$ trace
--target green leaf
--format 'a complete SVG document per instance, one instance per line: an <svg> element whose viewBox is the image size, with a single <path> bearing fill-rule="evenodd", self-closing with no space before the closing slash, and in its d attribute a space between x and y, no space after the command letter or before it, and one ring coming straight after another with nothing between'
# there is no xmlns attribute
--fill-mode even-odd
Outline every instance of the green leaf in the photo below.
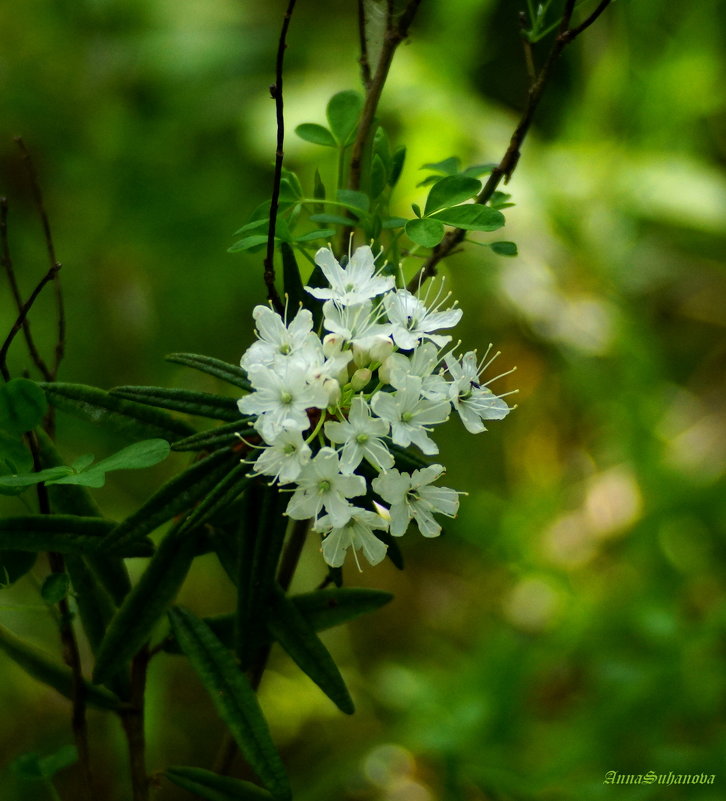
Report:
<svg viewBox="0 0 726 801"><path fill-rule="evenodd" d="M29 474L33 468L33 460L29 450L19 435L9 434L0 429L0 477L17 474ZM0 495L16 495L24 491L24 487L5 487L0 483Z"/></svg>
<svg viewBox="0 0 726 801"><path fill-rule="evenodd" d="M62 747L54 753L41 758L37 753L27 753L16 758L11 764L11 770L22 779L29 780L49 780L58 772L78 762L77 748L73 745L67 745Z"/></svg>
<svg viewBox="0 0 726 801"><path fill-rule="evenodd" d="M103 683L120 671L149 638L154 626L174 599L185 578L195 554L198 536L192 532L181 535L178 528L174 528L164 537L142 575L110 622L103 640L98 649L93 677L94 683Z"/></svg>
<svg viewBox="0 0 726 801"><path fill-rule="evenodd" d="M186 790L210 801L272 801L273 797L267 791L248 782L226 776L222 776L202 768L181 766L174 766L166 769L164 773L169 780Z"/></svg>
<svg viewBox="0 0 726 801"><path fill-rule="evenodd" d="M237 235L247 233L252 230L258 230L263 228L269 224L268 216L266 216L262 219L256 219L244 225L240 228L235 231L233 235Z"/></svg>
<svg viewBox="0 0 726 801"><path fill-rule="evenodd" d="M343 189L339 189L336 194L336 199L340 202L351 206L356 209L366 213L369 211L370 205L370 199L365 193L353 190Z"/></svg>
<svg viewBox="0 0 726 801"><path fill-rule="evenodd" d="M329 224L347 225L351 222L350 219L343 216L334 214L322 213L311 215L310 219L315 222Z"/></svg>
<svg viewBox="0 0 726 801"><path fill-rule="evenodd" d="M181 530L186 531L201 525L214 515L234 501L244 490L251 479L248 474L251 468L250 463L242 462L236 465L211 489L186 518L181 526Z"/></svg>
<svg viewBox="0 0 726 801"><path fill-rule="evenodd" d="M495 253L502 256L518 256L518 249L516 243L505 241L499 241L497 242L489 243L489 246L492 250Z"/></svg>
<svg viewBox="0 0 726 801"><path fill-rule="evenodd" d="M47 654L34 646L26 643L4 627L0 625L0 649L27 673L37 680L53 688L66 698L73 699L74 679L70 668L57 662ZM116 709L119 705L119 700L114 694L104 688L99 688L84 682L84 692L86 703L90 706L102 709Z"/></svg>
<svg viewBox="0 0 726 801"><path fill-rule="evenodd" d="M338 145L343 146L350 144L353 140L363 106L362 96L357 91L347 90L335 94L327 104L326 115L331 132Z"/></svg>
<svg viewBox="0 0 726 801"><path fill-rule="evenodd" d="M387 184L387 171L382 159L378 154L374 154L371 165L371 197L375 199L380 196Z"/></svg>
<svg viewBox="0 0 726 801"><path fill-rule="evenodd" d="M43 600L50 605L56 604L67 596L70 586L70 577L66 572L60 573L53 573L47 576L43 582L40 592Z"/></svg>
<svg viewBox="0 0 726 801"><path fill-rule="evenodd" d="M0 488L4 489L23 488L44 482L62 478L73 473L72 467L60 466L34 472L0 476Z"/></svg>
<svg viewBox="0 0 726 801"><path fill-rule="evenodd" d="M498 165L495 163L485 163L487 164L474 165L465 169L462 174L466 176L475 177L479 177L491 173Z"/></svg>
<svg viewBox="0 0 726 801"><path fill-rule="evenodd" d="M282 242L281 250L283 269L283 280L284 292L288 296L290 305L292 309L297 309L300 304L305 304L307 300L297 262L293 251L289 244Z"/></svg>
<svg viewBox="0 0 726 801"><path fill-rule="evenodd" d="M282 187L287 183L291 197L295 199L300 199L304 197L303 189L300 181L296 173L284 167L283 166L281 173L282 177L281 186L281 198L282 196Z"/></svg>
<svg viewBox="0 0 726 801"><path fill-rule="evenodd" d="M105 425L128 436L134 440L160 437L168 440L172 440L195 433L190 425L166 413L143 404L132 402L110 394L97 388L84 385L54 382L41 384L51 405L99 425Z"/></svg>
<svg viewBox="0 0 726 801"><path fill-rule="evenodd" d="M433 247L441 242L445 233L443 224L439 221L425 218L410 220L405 224L405 232L414 242L424 247Z"/></svg>
<svg viewBox="0 0 726 801"><path fill-rule="evenodd" d="M314 629L295 605L279 589L270 595L267 623L269 631L303 672L346 714L353 714L355 710L352 700L341 675L332 657L316 634Z"/></svg>
<svg viewBox="0 0 726 801"><path fill-rule="evenodd" d="M10 434L20 435L33 429L41 422L48 406L47 400L40 386L31 380L23 378L17 378L10 381L0 388L0 429Z"/></svg>
<svg viewBox="0 0 726 801"><path fill-rule="evenodd" d="M276 799L283 801L291 798L291 793L284 767L270 736L269 730L255 694L246 677L239 669L232 655L219 641L209 627L187 610L177 607L169 610L169 618L176 638L210 696L215 706L250 765Z"/></svg>
<svg viewBox="0 0 726 801"><path fill-rule="evenodd" d="M391 168L389 178L389 186L394 187L399 179L405 162L406 150L405 146L400 146L394 150L391 159Z"/></svg>
<svg viewBox="0 0 726 801"><path fill-rule="evenodd" d="M481 182L474 178L458 175L453 175L442 178L433 185L427 198L424 212L426 216L440 209L458 204L477 195L481 188Z"/></svg>
<svg viewBox="0 0 726 801"><path fill-rule="evenodd" d="M247 379L246 374L239 366L208 356L189 353L173 353L164 357L167 361L187 366L191 368L216 377L228 383L247 391L251 391L251 385Z"/></svg>
<svg viewBox="0 0 726 801"><path fill-rule="evenodd" d="M95 518L67 515L27 515L0 519L0 550L17 550L38 552L45 551L77 554L92 553L98 550L104 542L104 537L117 526L114 522L101 518ZM148 555L151 551L150 543L140 540L124 548L125 555Z"/></svg>
<svg viewBox="0 0 726 801"><path fill-rule="evenodd" d="M457 157L450 157L439 162L430 163L426 163L422 165L421 169L430 169L445 175L454 175L458 173L460 169L460 159Z"/></svg>
<svg viewBox="0 0 726 801"><path fill-rule="evenodd" d="M249 421L241 417L241 425L237 422L224 424L174 442L170 445L173 451L190 451L211 450L222 447L229 447L239 444L241 438L258 440L259 436L255 429L249 426Z"/></svg>
<svg viewBox="0 0 726 801"><path fill-rule="evenodd" d="M324 589L294 596L290 599L314 630L319 632L341 624L378 609L391 601L394 596L387 592L361 588L342 588L338 589Z"/></svg>
<svg viewBox="0 0 726 801"><path fill-rule="evenodd" d="M30 571L34 565L36 560L37 554L31 552L6 550L0 552L0 589L4 589L10 586Z"/></svg>
<svg viewBox="0 0 726 801"><path fill-rule="evenodd" d="M299 236L294 238L294 243L300 243L314 241L323 238L328 238L334 235L335 231L332 229L327 228L325 229L320 229L308 232Z"/></svg>
<svg viewBox="0 0 726 801"><path fill-rule="evenodd" d="M189 509L205 497L239 460L229 449L216 451L205 458L195 462L187 469L167 482L144 503L141 508L120 523L108 534L103 543L104 550L116 552L140 538L144 537L165 522Z"/></svg>
<svg viewBox="0 0 726 801"><path fill-rule="evenodd" d="M105 634L107 626L115 611L113 601L82 557L67 555L65 559L65 563L71 582L83 629L93 652L96 652Z"/></svg>
<svg viewBox="0 0 726 801"><path fill-rule="evenodd" d="M247 236L236 242L227 249L227 252L231 253L243 251L254 251L255 249L259 249L267 243L268 237L266 234L256 234L254 235Z"/></svg>
<svg viewBox="0 0 726 801"><path fill-rule="evenodd" d="M313 196L316 199L321 200L325 200L326 196L326 189L321 177L319 170L316 168L314 175ZM318 210L322 212L322 204L318 204Z"/></svg>
<svg viewBox="0 0 726 801"><path fill-rule="evenodd" d="M382 229L393 229L403 227L407 222L406 218L396 217L393 217L382 220Z"/></svg>
<svg viewBox="0 0 726 801"><path fill-rule="evenodd" d="M337 143L333 135L328 129L321 125L313 123L304 123L295 127L295 132L301 139L314 144L330 147L336 147Z"/></svg>
<svg viewBox="0 0 726 801"><path fill-rule="evenodd" d="M238 420L241 416L236 399L220 395L175 388L136 386L122 386L114 388L110 391L112 396L124 398L143 404L192 415L205 417L217 420L232 421Z"/></svg>
<svg viewBox="0 0 726 801"><path fill-rule="evenodd" d="M440 211L432 215L431 219L435 219L452 226L466 230L489 231L494 231L505 225L505 219L501 212L479 204L465 204Z"/></svg>

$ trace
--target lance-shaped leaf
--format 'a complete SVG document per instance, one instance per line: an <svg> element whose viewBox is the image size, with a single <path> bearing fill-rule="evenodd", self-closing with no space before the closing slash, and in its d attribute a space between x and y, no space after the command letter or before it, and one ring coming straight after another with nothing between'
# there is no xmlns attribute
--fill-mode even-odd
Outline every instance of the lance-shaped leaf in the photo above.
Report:
<svg viewBox="0 0 726 801"><path fill-rule="evenodd" d="M248 782L226 776L222 776L202 768L182 766L174 766L166 769L164 773L169 780L186 790L209 801L273 801L273 796L262 788Z"/></svg>
<svg viewBox="0 0 726 801"><path fill-rule="evenodd" d="M106 628L115 611L115 607L111 598L97 579L93 572L81 557L73 555L67 555L65 561L66 569L70 578L73 589L73 595L77 605L84 631L93 652L96 652L105 634Z"/></svg>
<svg viewBox="0 0 726 801"><path fill-rule="evenodd" d="M108 626L105 636L98 649L93 677L94 683L103 683L120 671L148 639L154 626L174 599L188 571L195 554L197 539L194 531L180 536L178 528L174 528L163 539L138 582L127 596Z"/></svg>
<svg viewBox="0 0 726 801"><path fill-rule="evenodd" d="M217 420L234 421L239 419L241 415L237 406L237 400L225 396L174 388L135 386L122 386L111 389L111 395L139 403L196 416L206 417Z"/></svg>
<svg viewBox="0 0 726 801"><path fill-rule="evenodd" d="M72 699L74 679L70 668L55 661L52 657L36 647L25 642L4 627L0 625L0 649L35 679L53 688L67 698ZM118 698L108 690L94 686L84 682L84 690L86 703L91 706L103 709L116 709L119 704Z"/></svg>
<svg viewBox="0 0 726 801"><path fill-rule="evenodd" d="M55 382L41 384L50 404L59 409L97 424L103 424L135 440L160 437L171 441L194 433L194 429L188 424L162 411L112 395L105 391L86 385Z"/></svg>
<svg viewBox="0 0 726 801"><path fill-rule="evenodd" d="M259 483L250 487L246 495L247 509L240 522L237 552L237 626L236 630L237 654L244 669L248 668L266 638L265 619L261 610L266 610L269 596L273 589L275 573L287 525L287 518L282 515L288 499L274 487Z"/></svg>
<svg viewBox="0 0 726 801"><path fill-rule="evenodd" d="M189 353L173 353L164 357L167 361L183 365L218 378L230 384L247 391L251 391L251 385L246 377L246 373L238 366L213 357ZM266 225L267 221L260 221Z"/></svg>
<svg viewBox="0 0 726 801"><path fill-rule="evenodd" d="M98 552L84 557L86 563L117 605L132 588L125 565L121 557ZM89 492L81 486L67 485L52 485L47 488L52 510L62 513L88 517L101 517L101 511ZM38 430L38 437L41 465L46 468L56 466L63 462L53 442L44 431Z"/></svg>
<svg viewBox="0 0 726 801"><path fill-rule="evenodd" d="M219 450L193 464L184 471L167 482L143 504L141 508L123 521L109 533L103 544L104 550L117 551L129 543L146 535L171 518L184 512L205 497L239 460L227 450Z"/></svg>
<svg viewBox="0 0 726 801"><path fill-rule="evenodd" d="M245 674L241 672L232 655L204 623L187 610L176 607L168 612L175 637L207 690L215 706L250 765L276 799L289 799L291 795L284 767L271 738L267 724L256 697Z"/></svg>
<svg viewBox="0 0 726 801"><path fill-rule="evenodd" d="M239 421L225 424L219 426L173 442L171 448L175 451L189 451L212 450L222 447L229 447L240 443L240 437L253 442L259 442L259 436L256 430L248 424L245 418L240 417Z"/></svg>
<svg viewBox="0 0 726 801"><path fill-rule="evenodd" d="M295 605L284 594L281 589L271 594L267 623L269 631L294 661L345 714L354 714L354 705L340 672L330 654L322 642L317 636L314 629Z"/></svg>
<svg viewBox="0 0 726 801"><path fill-rule="evenodd" d="M70 515L27 515L0 519L0 550L17 550L38 552L47 551L68 554L80 554L96 552L100 548L105 536L116 526L115 522L101 518L93 518ZM154 549L149 541L137 540L124 548L123 553L128 556L147 556Z"/></svg>
<svg viewBox="0 0 726 801"><path fill-rule="evenodd" d="M181 528L185 531L198 527L235 500L244 490L251 480L248 474L251 468L248 463L242 462L234 466L204 497L184 520Z"/></svg>
<svg viewBox="0 0 726 801"><path fill-rule="evenodd" d="M293 309L297 309L300 304L309 308L309 300L312 297L304 291L303 284L300 274L299 269L292 247L287 243L281 243L281 251L283 267L283 281L284 291L289 300L289 308Z"/></svg>

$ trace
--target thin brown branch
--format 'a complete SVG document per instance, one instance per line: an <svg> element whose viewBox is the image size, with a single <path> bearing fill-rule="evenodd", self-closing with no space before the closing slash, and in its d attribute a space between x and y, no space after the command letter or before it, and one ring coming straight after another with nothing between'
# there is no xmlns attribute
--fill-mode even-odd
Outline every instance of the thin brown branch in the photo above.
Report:
<svg viewBox="0 0 726 801"><path fill-rule="evenodd" d="M127 740L132 788L132 795L133 801L148 801L150 784L146 766L144 720L144 698L149 655L146 644L133 658L131 666L131 684L130 703L119 712Z"/></svg>
<svg viewBox="0 0 726 801"><path fill-rule="evenodd" d="M35 288L28 299L22 307L17 318L0 349L0 370L7 381L7 353L16 335L22 328L32 307L45 285L54 279L55 275L61 268L61 264L57 264L51 267Z"/></svg>
<svg viewBox="0 0 726 801"><path fill-rule="evenodd" d="M408 30L422 0L411 0L396 21L391 19L390 8L388 23L375 73L367 89L366 96L356 136L351 152L349 179L348 185L351 190L359 190L361 185L363 153L370 136L374 119L395 52L400 43L408 37Z"/></svg>
<svg viewBox="0 0 726 801"><path fill-rule="evenodd" d="M49 219L46 211L42 192L35 168L29 151L21 137L16 137L15 141L19 147L30 183L33 199L41 222L49 260L50 268L56 268L53 276L58 322L58 331L54 354L54 363L49 381L55 379L65 351L66 331L65 309L59 271L61 266L57 259Z"/></svg>
<svg viewBox="0 0 726 801"><path fill-rule="evenodd" d="M23 304L9 247L8 227L7 223L8 215L8 201L3 196L0 200L0 260L4 269L18 313L22 312ZM22 328L31 359L43 376L47 381L52 379L52 375L37 349L31 334L30 323L27 318L23 321ZM10 380L3 362L1 367L5 380Z"/></svg>
<svg viewBox="0 0 726 801"><path fill-rule="evenodd" d="M370 86L372 78L371 69L369 60L366 29L366 20L365 15L364 0L357 0L359 43L360 51L359 61L361 72L361 80L366 92Z"/></svg>
<svg viewBox="0 0 726 801"><path fill-rule="evenodd" d="M524 111L511 137L506 152L497 166L493 169L475 202L484 205L491 199L501 182L508 183L517 166L520 157L522 145L526 137L554 67L563 50L602 13L612 0L603 0L595 11L581 25L571 29L569 27L576 0L568 0L563 14L558 33L548 54L534 81L530 85ZM409 282L408 289L412 292L416 291L425 280L435 275L438 263L453 252L457 245L463 241L467 231L455 228L448 232L440 244L435 247L432 253Z"/></svg>
<svg viewBox="0 0 726 801"><path fill-rule="evenodd" d="M277 311L282 314L284 307L275 285L274 252L276 221L279 205L279 200L284 154L284 134L283 71L287 32L295 5L296 0L289 0L281 28L277 51L275 83L270 87L270 93L275 102L277 131L276 144L275 163L268 229L266 253L264 261L264 279L268 293L268 299Z"/></svg>

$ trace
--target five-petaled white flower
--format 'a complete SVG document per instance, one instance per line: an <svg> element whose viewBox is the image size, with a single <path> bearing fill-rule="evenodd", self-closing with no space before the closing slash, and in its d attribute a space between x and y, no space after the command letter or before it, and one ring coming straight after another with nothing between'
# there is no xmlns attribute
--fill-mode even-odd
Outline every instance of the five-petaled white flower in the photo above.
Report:
<svg viewBox="0 0 726 801"><path fill-rule="evenodd" d="M289 357L307 351L305 361L315 358L314 354L320 350L320 344L316 335L312 333L313 321L311 312L306 309L300 309L292 321L287 326L281 317L268 306L259 305L254 308L253 313L259 339L248 348L241 360L241 366L246 370L255 365L271 366L280 364Z"/></svg>
<svg viewBox="0 0 726 801"><path fill-rule="evenodd" d="M342 421L327 421L324 427L325 434L331 442L342 445L340 467L343 473L351 474L364 458L379 471L390 469L394 464L394 458L381 438L388 433L389 425L384 419L372 416L368 404L362 396L357 396L352 399L348 420Z"/></svg>
<svg viewBox="0 0 726 801"><path fill-rule="evenodd" d="M486 387L479 384L479 369L475 351L468 351L459 362L451 353L446 356L445 361L453 380L450 385L450 398L453 406L457 411L466 429L471 433L480 433L486 430L482 420L501 420L511 411L507 403Z"/></svg>
<svg viewBox="0 0 726 801"><path fill-rule="evenodd" d="M385 530L388 526L386 521L376 513L361 509L356 509L350 519L342 526L334 526L330 515L326 515L318 520L315 527L317 531L325 535L322 544L322 553L327 564L333 567L341 567L345 560L348 548L352 548L355 560L359 570L361 570L356 551L360 549L370 564L375 565L381 562L387 553L387 545L374 534L373 530Z"/></svg>
<svg viewBox="0 0 726 801"><path fill-rule="evenodd" d="M363 495L366 491L366 483L364 477L357 475L343 475L340 471L339 457L336 451L328 447L323 447L303 469L297 480L297 487L287 507L286 513L290 518L303 520L317 517L324 508L328 513L333 525L342 526L349 520L355 511L355 507L348 503L347 498Z"/></svg>
<svg viewBox="0 0 726 801"><path fill-rule="evenodd" d="M439 311L427 308L423 301L405 289L400 289L385 295L383 302L392 326L392 336L397 346L405 350L414 349L422 339L429 339L441 348L451 340L450 336L431 333L440 329L453 327L458 323L462 315L462 310L453 307L445 311Z"/></svg>
<svg viewBox="0 0 726 801"><path fill-rule="evenodd" d="M271 476L281 484L293 482L298 478L303 468L309 461L311 457L311 450L309 446L304 440L300 431L295 429L288 429L280 432L267 447L262 448L252 470L256 473Z"/></svg>
<svg viewBox="0 0 726 801"><path fill-rule="evenodd" d="M411 519L415 520L422 535L426 537L437 537L441 531L441 525L434 519L433 514L443 514L449 517L455 517L459 507L458 493L451 488L431 486L432 482L438 479L445 470L441 465L435 464L422 469L416 470L410 475L394 469L373 479L372 488L390 505L390 533L396 537L404 534Z"/></svg>
<svg viewBox="0 0 726 801"><path fill-rule="evenodd" d="M352 254L345 268L340 265L329 248L321 248L316 252L315 261L330 284L329 288L305 287L308 292L318 299L326 300L331 299L344 306L359 304L390 290L394 285L395 277L381 274L381 269L376 269L374 257L370 246L361 246Z"/></svg>

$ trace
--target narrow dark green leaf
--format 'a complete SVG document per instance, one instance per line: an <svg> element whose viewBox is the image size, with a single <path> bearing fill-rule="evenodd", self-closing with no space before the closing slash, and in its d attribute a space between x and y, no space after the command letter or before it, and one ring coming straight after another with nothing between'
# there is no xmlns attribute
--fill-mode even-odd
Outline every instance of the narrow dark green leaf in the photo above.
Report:
<svg viewBox="0 0 726 801"><path fill-rule="evenodd" d="M131 386L114 387L110 392L112 396L124 398L140 403L173 411L220 420L231 421L237 420L242 416L238 408L236 399L225 396L174 388Z"/></svg>
<svg viewBox="0 0 726 801"><path fill-rule="evenodd" d="M205 458L195 462L187 469L167 482L142 505L142 507L115 527L104 540L103 547L105 551L117 551L137 539L145 536L163 523L186 511L203 498L239 460L230 450L218 450Z"/></svg>
<svg viewBox="0 0 726 801"><path fill-rule="evenodd" d="M439 162L431 163L426 163L422 165L421 169L430 169L445 175L454 175L459 172L461 160L457 157L450 157Z"/></svg>
<svg viewBox="0 0 726 801"><path fill-rule="evenodd" d="M314 144L335 148L337 144L333 135L328 129L321 125L313 123L304 123L295 127L295 132L301 139Z"/></svg>
<svg viewBox="0 0 726 801"><path fill-rule="evenodd" d="M497 242L489 243L489 246L496 255L508 256L516 256L518 253L517 243L505 241L499 241Z"/></svg>
<svg viewBox="0 0 726 801"><path fill-rule="evenodd" d="M276 799L281 801L292 798L284 767L270 736L269 730L255 694L246 677L240 670L231 654L204 623L187 610L177 607L169 610L169 617L176 638L209 694L215 706L250 765Z"/></svg>
<svg viewBox="0 0 726 801"><path fill-rule="evenodd" d="M267 624L269 631L303 672L346 714L354 714L354 705L343 679L332 657L316 634L314 629L292 601L279 589L270 596Z"/></svg>
<svg viewBox="0 0 726 801"><path fill-rule="evenodd" d="M442 210L432 215L431 219L435 219L447 224L466 230L491 231L501 228L505 223L505 218L499 211L479 204L466 204Z"/></svg>
<svg viewBox="0 0 726 801"><path fill-rule="evenodd" d="M202 768L181 766L176 766L165 769L165 776L172 782L186 790L210 801L272 801L273 797L265 790L248 782L226 776L222 776Z"/></svg>
<svg viewBox="0 0 726 801"><path fill-rule="evenodd" d="M10 434L20 435L33 429L40 423L47 409L48 404L42 389L33 381L23 378L17 378L9 381L0 388L0 429Z"/></svg>
<svg viewBox="0 0 726 801"><path fill-rule="evenodd" d="M29 450L20 435L8 434L0 429L0 477L4 477L9 475L30 473L33 469L33 461ZM0 483L0 495L18 495L24 491L25 487L4 487Z"/></svg>
<svg viewBox="0 0 726 801"><path fill-rule="evenodd" d="M68 515L27 515L0 519L0 550L15 550L39 552L46 551L75 554L94 553L101 547L105 537L116 526L115 522L100 518L92 518ZM141 556L150 555L152 545L147 541L140 540L124 548L124 554L130 556Z"/></svg>
<svg viewBox="0 0 726 801"><path fill-rule="evenodd" d="M399 179L405 162L406 152L405 146L399 146L394 151L391 158L391 168L389 178L389 186L394 187Z"/></svg>
<svg viewBox="0 0 726 801"><path fill-rule="evenodd" d="M335 235L335 230L327 228L325 229L319 229L305 233L299 236L294 237L294 243L303 243L312 242L321 239L328 239Z"/></svg>
<svg viewBox="0 0 726 801"><path fill-rule="evenodd" d="M289 598L315 631L322 631L349 621L369 612L375 611L391 601L394 596L386 592L361 588L340 588L338 589L325 589L294 596Z"/></svg>
<svg viewBox="0 0 726 801"><path fill-rule="evenodd" d="M407 221L405 218L397 217L390 217L382 221L382 228L387 230L392 229L399 228L405 226Z"/></svg>
<svg viewBox="0 0 726 801"><path fill-rule="evenodd" d="M10 586L31 570L35 563L37 554L29 552L8 550L6 551L0 551L0 589L4 589Z"/></svg>
<svg viewBox="0 0 726 801"><path fill-rule="evenodd" d="M351 142L358 124L363 104L363 98L357 91L347 90L335 94L327 104L326 115L331 132L338 145L345 146Z"/></svg>
<svg viewBox="0 0 726 801"><path fill-rule="evenodd" d="M443 225L440 221L429 219L414 219L407 222L405 226L405 232L415 243L425 247L433 247L443 240L445 230Z"/></svg>
<svg viewBox="0 0 726 801"><path fill-rule="evenodd" d="M252 230L259 230L264 228L268 223L268 218L266 215L264 219L257 219L250 222L244 225L240 228L235 231L233 235L239 235L248 232Z"/></svg>
<svg viewBox="0 0 726 801"><path fill-rule="evenodd" d="M72 468L63 466L60 466L39 471L17 474L12 474L0 476L0 489L23 488L48 481L61 479L73 473Z"/></svg>
<svg viewBox="0 0 726 801"><path fill-rule="evenodd" d="M432 186L425 205L425 215L429 215L434 212L445 207L453 206L477 195L481 188L481 182L475 178L458 175L451 175L441 179Z"/></svg>
<svg viewBox="0 0 726 801"><path fill-rule="evenodd" d="M179 528L174 528L163 539L138 582L127 596L108 626L105 636L98 649L93 677L94 683L103 683L120 671L148 639L154 626L174 599L188 571L194 556L198 538L193 531L180 536Z"/></svg>
<svg viewBox="0 0 726 801"><path fill-rule="evenodd" d="M267 243L267 235L260 234L256 235L250 235L236 242L227 249L227 252L232 253L246 251L254 252L255 249L260 250Z"/></svg>
<svg viewBox="0 0 726 801"><path fill-rule="evenodd" d="M41 384L50 403L57 408L80 417L96 424L103 424L130 437L134 440L159 437L169 440L173 440L194 433L194 429L188 424L162 411L112 395L102 390L84 385L53 382L53 383Z"/></svg>
<svg viewBox="0 0 726 801"><path fill-rule="evenodd" d="M289 308L296 311L300 304L305 305L310 296L304 291L302 279L300 275L299 268L293 251L288 243L282 243L281 250L283 269L283 281L284 291L289 299Z"/></svg>
<svg viewBox="0 0 726 801"><path fill-rule="evenodd" d="M47 603L52 605L56 604L67 596L70 586L70 577L66 572L54 573L47 576L44 580L41 587L40 592L42 599Z"/></svg>
<svg viewBox="0 0 726 801"><path fill-rule="evenodd" d="M251 386L246 377L246 373L238 366L213 357L189 353L173 353L164 357L167 361L187 366L191 368L216 377L228 383L247 391L251 391Z"/></svg>
<svg viewBox="0 0 726 801"><path fill-rule="evenodd" d="M314 199L322 200L326 200L326 189L318 169L316 168L314 176L313 195ZM323 205L321 202L316 209L316 211L322 211Z"/></svg>
<svg viewBox="0 0 726 801"><path fill-rule="evenodd" d="M234 501L244 490L251 480L248 474L251 468L248 463L242 462L234 466L204 497L184 520L181 527L185 531L199 527L214 515Z"/></svg>
<svg viewBox="0 0 726 801"><path fill-rule="evenodd" d="M259 436L256 430L249 425L249 418L240 418L241 422L228 423L171 443L172 451L191 451L212 450L222 447L231 447L240 443L240 437L254 442L259 440Z"/></svg>
<svg viewBox="0 0 726 801"><path fill-rule="evenodd" d="M387 171L382 159L378 154L374 154L371 165L371 178L370 185L371 197L375 199L381 194L386 187L388 178Z"/></svg>
<svg viewBox="0 0 726 801"><path fill-rule="evenodd" d="M350 219L339 214L325 213L316 213L310 217L311 221L328 224L346 225L350 223Z"/></svg>
<svg viewBox="0 0 726 801"><path fill-rule="evenodd" d="M50 655L23 641L4 627L0 625L0 649L35 679L53 688L67 698L73 699L73 676L71 670L67 666L57 663ZM118 698L108 690L85 683L85 696L87 704L94 707L104 709L116 709L119 704Z"/></svg>
<svg viewBox="0 0 726 801"><path fill-rule="evenodd" d="M109 622L113 616L115 608L112 600L92 571L81 557L71 555L67 555L65 561L66 568L70 577L73 593L78 609L83 629L94 654L102 640Z"/></svg>

